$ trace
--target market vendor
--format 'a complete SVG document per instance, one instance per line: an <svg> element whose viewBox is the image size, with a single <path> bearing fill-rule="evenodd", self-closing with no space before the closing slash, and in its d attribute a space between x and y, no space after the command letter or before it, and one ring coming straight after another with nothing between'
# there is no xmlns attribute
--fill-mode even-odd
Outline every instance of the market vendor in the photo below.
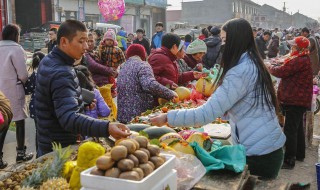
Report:
<svg viewBox="0 0 320 190"><path fill-rule="evenodd" d="M145 49L142 45L138 44L133 44L129 46L126 54L128 59L127 60L122 67L119 74L117 84L119 92L117 101L118 107L118 120L122 123L127 123L131 121L134 117L140 115L141 113L153 108L154 106L154 100L153 96L157 96L169 100L174 99L177 95L175 92L158 83L154 77L152 69L150 65L146 61L146 53Z"/></svg>
<svg viewBox="0 0 320 190"><path fill-rule="evenodd" d="M150 119L153 125L162 126L167 123L170 126L182 127L193 126L201 126L213 122L216 118L227 114L231 127L232 132L231 136L234 144L241 144L246 148L247 163L251 174L259 176L263 178L276 178L281 167L283 159L283 148L286 138L282 131L277 118L276 111L278 107L276 96L270 76L256 47L251 27L248 21L244 19L233 19L224 24L221 34L222 41L225 41L225 48L222 58L222 65L223 69L220 81L216 82L220 85L204 105L194 109L174 110Z"/></svg>
<svg viewBox="0 0 320 190"><path fill-rule="evenodd" d="M282 168L285 169L293 169L295 165L295 160L303 161L305 157L305 138L303 126L303 116L305 113L311 106L313 87L313 73L309 55L309 51L308 47L310 43L308 39L302 36L300 36L287 42L291 45L291 55L282 62L274 64L268 64L267 67L272 75L281 79L278 89L278 94L277 96L281 105L282 111L286 118L284 126L284 132L286 136L284 162Z"/></svg>
<svg viewBox="0 0 320 190"><path fill-rule="evenodd" d="M179 50L179 46L181 41L180 37L175 34L169 33L162 36L162 47L154 50L152 52L148 59L148 61L152 68L156 79L161 85L167 86L171 89L176 89L179 84L184 84L190 81L201 78L201 72L191 71L187 72L179 73L178 68L176 61L177 57L176 56Z"/></svg>
<svg viewBox="0 0 320 190"><path fill-rule="evenodd" d="M82 114L83 104L81 93L81 89L73 66L74 62L82 57L85 51L88 47L87 40L88 38L87 29L82 22L74 20L66 20L60 27L58 31L57 46L53 48L52 53L47 56L42 60L38 70L35 97L35 105L37 121L38 149L37 156L41 156L52 151L52 142L60 143L64 147L77 143L77 136L106 137L110 135L117 139L126 137L131 134L125 131L130 131L125 125L117 123L111 123L108 121L91 118ZM91 103L92 110L96 103Z"/></svg>

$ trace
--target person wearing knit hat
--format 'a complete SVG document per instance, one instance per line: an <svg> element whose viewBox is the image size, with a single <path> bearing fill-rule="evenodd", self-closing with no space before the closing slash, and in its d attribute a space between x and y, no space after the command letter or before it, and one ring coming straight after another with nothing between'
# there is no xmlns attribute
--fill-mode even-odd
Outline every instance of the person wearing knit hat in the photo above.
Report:
<svg viewBox="0 0 320 190"><path fill-rule="evenodd" d="M106 45L110 46L112 45L111 41L114 43L112 44L116 46L117 44L116 38L116 35L114 31L115 30L109 29L110 30L106 31L103 37L103 43L106 43Z"/></svg>
<svg viewBox="0 0 320 190"><path fill-rule="evenodd" d="M100 62L101 64L114 70L118 70L117 69L120 65L126 61L125 56L123 52L117 45L116 36L114 31L113 30L109 30L104 34L103 41L99 46L98 51ZM112 89L112 96L115 97L117 93L116 92L116 82L115 80L116 76L109 76L108 79L108 83L106 84L113 84ZM102 95L104 96L103 92Z"/></svg>
<svg viewBox="0 0 320 190"><path fill-rule="evenodd" d="M132 46L131 44L127 50L126 55L127 59L128 59L133 56L138 56L142 61L146 61L146 52L144 46L143 46L139 44L132 44Z"/></svg>
<svg viewBox="0 0 320 190"><path fill-rule="evenodd" d="M202 57L205 55L207 51L207 47L204 41L199 39L197 39L191 43L190 44L187 49L186 52L187 55L184 58L185 62L187 63L190 68L202 71Z"/></svg>
<svg viewBox="0 0 320 190"><path fill-rule="evenodd" d="M178 96L176 93L157 82L153 74L153 71L150 65L146 61L146 53L145 49L142 45L138 44L131 44L127 50L127 61L123 65L119 73L117 80L117 87L119 93L117 99L118 107L118 111L117 120L122 123L128 123L134 118L149 109L153 109L154 105L154 97L159 97L163 98L167 100L171 100Z"/></svg>

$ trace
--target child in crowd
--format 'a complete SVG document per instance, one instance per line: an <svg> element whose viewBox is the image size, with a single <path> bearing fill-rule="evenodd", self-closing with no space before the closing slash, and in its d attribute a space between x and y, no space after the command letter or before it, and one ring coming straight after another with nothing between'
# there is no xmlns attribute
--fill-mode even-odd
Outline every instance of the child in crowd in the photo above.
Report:
<svg viewBox="0 0 320 190"><path fill-rule="evenodd" d="M114 31L112 30L108 30L104 35L103 40L100 45L98 49L99 50L98 55L99 53L100 63L103 65L117 69L120 65L126 61L125 56L123 52L117 45L116 36ZM109 84L113 84L112 89L111 88L112 97L116 97L116 83L115 78L117 77L109 76Z"/></svg>
<svg viewBox="0 0 320 190"><path fill-rule="evenodd" d="M87 115L93 118L108 117L110 113L110 110L108 106L101 95L99 90L95 88L95 85L90 72L87 67L86 67L82 65L77 65L75 68L79 82L80 87L86 89L90 91L93 91L95 95L94 99L96 100L96 106L95 108L91 110L89 109L85 109L85 115Z"/></svg>
<svg viewBox="0 0 320 190"><path fill-rule="evenodd" d="M37 131L37 123L35 115L35 105L34 107L35 94L36 82L37 70L41 61L45 56L45 54L39 51L33 54L33 56L31 68L33 72L32 73L25 84L25 94L27 95L31 95L31 99L29 105L30 118L34 119L36 130ZM36 151L38 150L38 147L36 142ZM36 141L37 143L37 135L36 136ZM35 133L37 134L37 132Z"/></svg>

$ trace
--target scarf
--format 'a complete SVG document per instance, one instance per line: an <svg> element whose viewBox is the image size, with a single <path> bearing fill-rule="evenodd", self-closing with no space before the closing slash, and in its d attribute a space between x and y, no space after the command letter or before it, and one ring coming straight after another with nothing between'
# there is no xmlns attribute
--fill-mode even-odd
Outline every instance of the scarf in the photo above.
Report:
<svg viewBox="0 0 320 190"><path fill-rule="evenodd" d="M285 64L298 57L305 56L305 55L309 55L310 53L308 49L309 48L305 48L299 51L295 51L291 53L289 57L284 60L284 62Z"/></svg>

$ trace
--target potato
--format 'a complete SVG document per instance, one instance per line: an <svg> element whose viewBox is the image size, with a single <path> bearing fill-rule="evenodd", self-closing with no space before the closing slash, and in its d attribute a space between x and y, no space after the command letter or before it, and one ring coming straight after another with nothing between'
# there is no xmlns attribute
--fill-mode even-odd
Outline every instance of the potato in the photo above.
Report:
<svg viewBox="0 0 320 190"><path fill-rule="evenodd" d="M154 171L156 169L154 164L152 163L154 162L148 161L148 163L152 168Z"/></svg>
<svg viewBox="0 0 320 190"><path fill-rule="evenodd" d="M140 146L140 148L147 148L148 142L148 138L147 138L143 136L138 136L134 138L139 144Z"/></svg>
<svg viewBox="0 0 320 190"><path fill-rule="evenodd" d="M124 159L120 160L117 164L117 167L123 172L127 171L131 171L134 167L134 162L132 160L128 159Z"/></svg>
<svg viewBox="0 0 320 190"><path fill-rule="evenodd" d="M162 158L158 156L154 156L150 158L150 161L154 164L155 168L157 168L164 164L164 162L163 158Z"/></svg>
<svg viewBox="0 0 320 190"><path fill-rule="evenodd" d="M119 145L122 145L126 147L128 151L129 155L130 154L134 153L136 149L136 145L130 140L124 140L120 142L119 141Z"/></svg>
<svg viewBox="0 0 320 190"><path fill-rule="evenodd" d="M134 139L128 139L130 140L136 145L136 149L137 151L140 147L139 143ZM131 132L132 132L132 131L131 130Z"/></svg>
<svg viewBox="0 0 320 190"><path fill-rule="evenodd" d="M147 148L150 153L151 158L153 156L158 156L160 153L160 148L158 146L154 145L148 145L148 147Z"/></svg>
<svg viewBox="0 0 320 190"><path fill-rule="evenodd" d="M106 170L110 168L114 165L114 161L110 158L112 157L106 156L101 156L97 159L96 164L97 168L101 170Z"/></svg>
<svg viewBox="0 0 320 190"><path fill-rule="evenodd" d="M139 161L137 157L132 154L129 154L127 157L127 159L129 159L133 161L134 162L134 166L137 167L138 167L139 163Z"/></svg>
<svg viewBox="0 0 320 190"><path fill-rule="evenodd" d="M111 158L116 161L118 161L122 159L127 157L127 152L128 152L126 147L122 145L120 145L113 147L111 150Z"/></svg>
<svg viewBox="0 0 320 190"><path fill-rule="evenodd" d="M134 154L138 159L140 164L143 164L148 162L148 156L146 152L145 154L145 152L141 150L138 150L134 152Z"/></svg>
<svg viewBox="0 0 320 190"><path fill-rule="evenodd" d="M159 155L160 159L161 157L165 163L167 159L166 158L164 155Z"/></svg>
<svg viewBox="0 0 320 190"><path fill-rule="evenodd" d="M147 164L140 164L139 167L140 168L143 170L144 176L145 177L149 175L149 174L153 172L152 166L150 164L146 163Z"/></svg>
<svg viewBox="0 0 320 190"><path fill-rule="evenodd" d="M121 141L126 140L128 139L126 138L122 138L115 141L115 146L118 146Z"/></svg>
<svg viewBox="0 0 320 190"><path fill-rule="evenodd" d="M104 176L105 175L105 171L101 170L97 168L93 168L95 169L92 169L90 173L91 175Z"/></svg>
<svg viewBox="0 0 320 190"><path fill-rule="evenodd" d="M124 179L132 180L137 181L141 180L140 179L139 173L135 171L126 171L128 172L124 172L120 174L119 178Z"/></svg>
<svg viewBox="0 0 320 190"><path fill-rule="evenodd" d="M106 154L105 152L105 156L107 156L111 157L111 152L107 152Z"/></svg>
<svg viewBox="0 0 320 190"><path fill-rule="evenodd" d="M150 153L147 149L143 148L138 149L141 150L145 152L148 156L148 161L150 158Z"/></svg>
<svg viewBox="0 0 320 190"><path fill-rule="evenodd" d="M112 168L111 168L105 172L105 176L108 177L119 178L121 171L119 168L114 167Z"/></svg>
<svg viewBox="0 0 320 190"><path fill-rule="evenodd" d="M144 175L143 170L140 168L133 168L133 171L135 171L139 174L140 178L140 180L143 179Z"/></svg>

